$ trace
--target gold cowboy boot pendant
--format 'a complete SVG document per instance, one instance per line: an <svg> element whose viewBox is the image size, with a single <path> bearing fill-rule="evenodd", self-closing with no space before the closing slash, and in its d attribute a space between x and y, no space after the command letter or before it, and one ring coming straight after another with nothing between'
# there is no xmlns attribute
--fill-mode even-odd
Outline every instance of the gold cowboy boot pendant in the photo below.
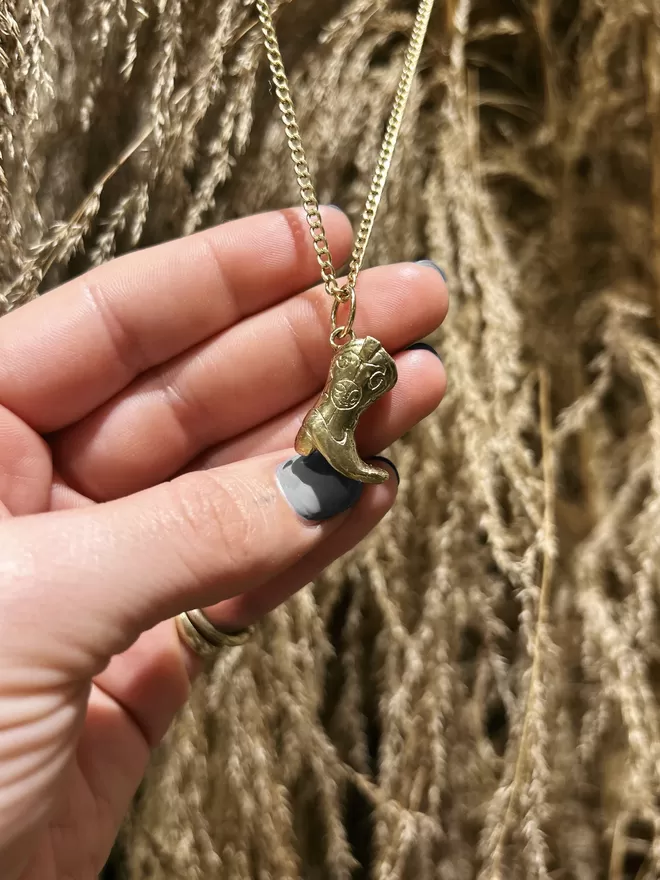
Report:
<svg viewBox="0 0 660 880"><path fill-rule="evenodd" d="M366 483L381 483L389 478L388 470L365 463L358 455L355 439L355 432L360 415L373 403L394 387L397 380L397 369L393 359L375 338L368 336L350 342L342 346L332 359L328 379L317 403L306 416L295 440L295 449L299 454L308 455L316 448L338 472L349 478Z"/></svg>

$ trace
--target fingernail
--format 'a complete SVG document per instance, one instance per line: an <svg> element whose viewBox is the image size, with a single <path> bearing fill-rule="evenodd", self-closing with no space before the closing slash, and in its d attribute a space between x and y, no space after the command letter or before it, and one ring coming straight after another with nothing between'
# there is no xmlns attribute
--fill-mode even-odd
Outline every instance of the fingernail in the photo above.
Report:
<svg viewBox="0 0 660 880"><path fill-rule="evenodd" d="M447 277L443 270L433 261L429 259L418 260L417 263L419 265L426 266L435 269L441 276L446 283L447 281Z"/></svg>
<svg viewBox="0 0 660 880"><path fill-rule="evenodd" d="M335 204L331 203L327 205L329 206L328 207L332 208L343 213L343 209L339 206Z"/></svg>
<svg viewBox="0 0 660 880"><path fill-rule="evenodd" d="M431 353L441 360L440 356L433 346L427 343L419 341L414 343L406 348L407 351L414 350L422 350L427 351Z"/></svg>
<svg viewBox="0 0 660 880"><path fill-rule="evenodd" d="M352 507L358 500L363 490L363 484L348 478L337 472L325 459L321 454L316 451L307 456L294 456L279 466L276 475L278 484L286 499L298 515L309 521L323 521L339 514Z"/></svg>
<svg viewBox="0 0 660 880"><path fill-rule="evenodd" d="M400 484L400 476L397 468L391 460L386 457L382 456L372 456L368 461L376 461L381 462L390 467L393 471L398 485Z"/></svg>

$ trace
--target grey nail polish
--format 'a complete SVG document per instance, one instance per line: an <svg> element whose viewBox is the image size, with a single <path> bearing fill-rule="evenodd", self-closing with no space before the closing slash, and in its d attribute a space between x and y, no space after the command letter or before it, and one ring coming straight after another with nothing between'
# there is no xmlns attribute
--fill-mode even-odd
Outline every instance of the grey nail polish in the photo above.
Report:
<svg viewBox="0 0 660 880"><path fill-rule="evenodd" d="M348 478L337 472L325 459L321 454L316 451L307 456L295 456L279 466L276 473L277 482L286 499L298 515L309 521L322 521L337 515L353 506L358 500L363 490L363 484Z"/></svg>
<svg viewBox="0 0 660 880"><path fill-rule="evenodd" d="M441 276L446 283L447 281L447 277L443 270L433 261L429 259L418 260L417 263L419 265L426 266L435 269Z"/></svg>
<svg viewBox="0 0 660 880"><path fill-rule="evenodd" d="M389 466L393 470L396 480L398 486L400 483L400 476L397 468L395 464L389 459L387 457L378 455L379 456L371 456L367 461L378 461L383 463Z"/></svg>
<svg viewBox="0 0 660 880"><path fill-rule="evenodd" d="M427 343L419 341L421 342L416 342L406 347L406 350L422 350L427 351L431 353L441 360L440 356L433 346Z"/></svg>

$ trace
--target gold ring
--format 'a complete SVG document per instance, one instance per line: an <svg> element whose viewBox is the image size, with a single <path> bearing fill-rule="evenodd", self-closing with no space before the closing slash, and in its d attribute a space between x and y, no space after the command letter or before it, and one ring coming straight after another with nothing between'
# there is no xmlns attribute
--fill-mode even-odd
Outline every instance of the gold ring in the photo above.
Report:
<svg viewBox="0 0 660 880"><path fill-rule="evenodd" d="M213 625L201 609L197 609L179 614L176 618L176 625L178 633L183 642L195 653L202 657L209 657L217 653L223 648L236 647L244 644L250 639L254 630L253 626L231 633L224 632Z"/></svg>

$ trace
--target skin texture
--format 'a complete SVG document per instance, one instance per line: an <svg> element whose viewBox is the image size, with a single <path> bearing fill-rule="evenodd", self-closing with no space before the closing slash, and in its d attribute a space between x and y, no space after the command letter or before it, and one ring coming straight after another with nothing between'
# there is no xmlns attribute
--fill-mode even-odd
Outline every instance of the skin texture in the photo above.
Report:
<svg viewBox="0 0 660 880"><path fill-rule="evenodd" d="M302 214L294 209L245 219L108 263L0 320L0 703L0 864L4 880L89 880L101 870L152 750L184 700L199 663L178 641L171 617L188 608L205 607L214 624L239 629L266 614L366 535L394 503L397 480L365 487L354 507L320 523L299 517L277 485L276 468L293 455L292 444L303 417L323 385L329 361L327 295L313 285L319 273ZM430 267L406 264L365 271L361 277L356 332L374 334L396 358L399 384L366 413L357 434L361 456L375 455L437 406L446 387L442 363L428 351L403 349L436 329L447 311L447 293L441 276ZM350 225L338 210L326 209L324 217L336 262L343 264L351 248Z"/></svg>

